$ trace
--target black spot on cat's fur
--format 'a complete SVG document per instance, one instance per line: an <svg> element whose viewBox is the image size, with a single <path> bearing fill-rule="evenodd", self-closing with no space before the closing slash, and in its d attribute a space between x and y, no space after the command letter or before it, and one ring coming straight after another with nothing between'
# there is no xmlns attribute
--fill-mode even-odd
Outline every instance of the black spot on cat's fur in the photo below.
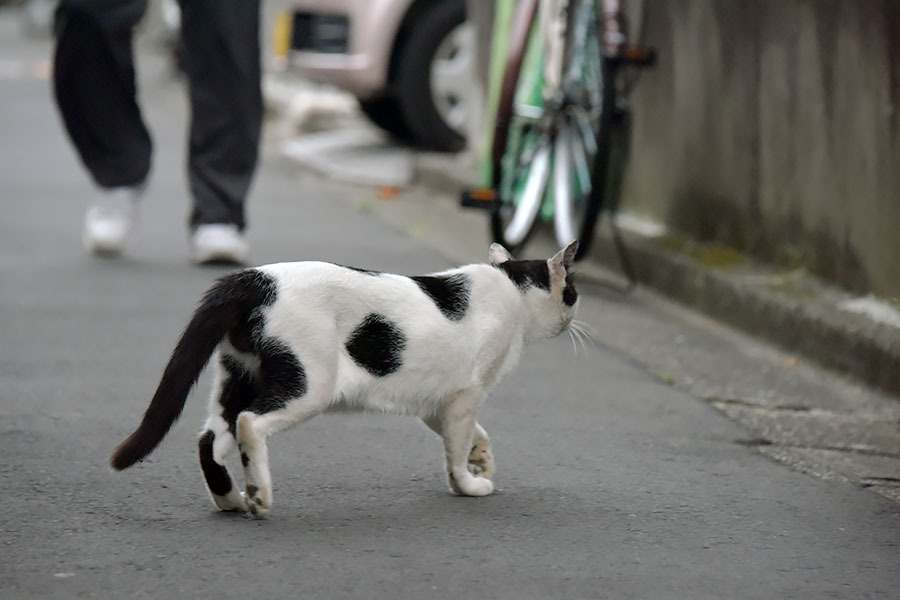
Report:
<svg viewBox="0 0 900 600"><path fill-rule="evenodd" d="M249 462L249 457L245 452L241 452L240 456L242 465L245 467L247 467L250 461Z"/></svg>
<svg viewBox="0 0 900 600"><path fill-rule="evenodd" d="M221 355L220 362L227 374L219 400L223 410L222 414L232 434L236 434L236 422L240 413L245 410L250 410L258 414L262 414L283 408L292 399L303 396L307 390L307 382L305 370L293 352L281 341L270 339L254 339L255 353L260 361L259 373L254 373L234 357L227 354Z"/></svg>
<svg viewBox="0 0 900 600"><path fill-rule="evenodd" d="M262 309L273 304L277 298L277 284L273 278L255 269L248 269L237 274L248 282L252 282L255 292L251 302L246 303L234 326L228 331L228 338L231 344L240 352L249 353L255 350L259 336L261 336L264 320Z"/></svg>
<svg viewBox="0 0 900 600"><path fill-rule="evenodd" d="M210 491L212 493L219 496L225 496L232 490L232 481L225 467L217 463L213 457L213 447L215 435L212 431L206 431L198 442L199 457L203 473Z"/></svg>
<svg viewBox="0 0 900 600"><path fill-rule="evenodd" d="M578 294L575 287L574 276L572 272L567 271L565 282L565 287L562 294L563 302L568 306L574 306L577 300Z"/></svg>
<svg viewBox="0 0 900 600"><path fill-rule="evenodd" d="M232 436L236 433L236 421L239 414L253 403L260 394L262 390L260 382L243 364L233 357L226 354L220 357L220 364L226 372L226 377L223 382L219 400L223 410L222 417L227 423Z"/></svg>
<svg viewBox="0 0 900 600"><path fill-rule="evenodd" d="M376 313L370 313L351 334L346 343L346 347L350 355L358 365L376 376L385 376L398 370L402 364L402 353L406 345L406 337L398 327L384 316Z"/></svg>
<svg viewBox="0 0 900 600"><path fill-rule="evenodd" d="M256 494L256 493L259 489L258 487L252 484L247 484L246 489L246 494L248 498L253 499L255 498Z"/></svg>
<svg viewBox="0 0 900 600"><path fill-rule="evenodd" d="M411 277L428 297L435 303L440 311L449 319L453 321L459 321L464 317L469 304L470 282L468 277L463 274L452 274L454 275L430 276L415 276Z"/></svg>
<svg viewBox="0 0 900 600"><path fill-rule="evenodd" d="M261 338L263 334L263 329L265 320L261 310L258 309L253 311L240 321L229 333L228 339L232 346L239 352L247 354L253 353L258 350Z"/></svg>
<svg viewBox="0 0 900 600"><path fill-rule="evenodd" d="M524 291L533 286L550 292L550 281L549 268L547 262L543 260L509 260L496 266L503 271L515 285Z"/></svg>
<svg viewBox="0 0 900 600"><path fill-rule="evenodd" d="M305 395L307 388L307 380L305 370L296 355L285 343L272 339L268 339L263 342L258 353L260 360L259 378L261 385L261 391L250 407L253 412L261 414L283 408L291 400Z"/></svg>

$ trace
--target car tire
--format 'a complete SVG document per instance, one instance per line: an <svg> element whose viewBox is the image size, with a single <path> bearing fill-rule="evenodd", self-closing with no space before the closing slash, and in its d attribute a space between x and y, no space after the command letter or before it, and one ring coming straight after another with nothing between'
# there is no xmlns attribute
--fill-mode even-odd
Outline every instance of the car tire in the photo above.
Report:
<svg viewBox="0 0 900 600"><path fill-rule="evenodd" d="M358 99L361 111L371 122L388 133L392 137L398 141L408 143L412 141L412 134L403 116L401 108L397 99L390 96L384 96L370 99Z"/></svg>
<svg viewBox="0 0 900 600"><path fill-rule="evenodd" d="M431 87L431 68L438 49L448 34L465 21L465 0L443 0L421 13L411 25L408 37L398 50L396 76L394 83L394 93L414 143L425 149L447 152L456 152L465 148L465 138L454 130L442 119L433 99Z"/></svg>

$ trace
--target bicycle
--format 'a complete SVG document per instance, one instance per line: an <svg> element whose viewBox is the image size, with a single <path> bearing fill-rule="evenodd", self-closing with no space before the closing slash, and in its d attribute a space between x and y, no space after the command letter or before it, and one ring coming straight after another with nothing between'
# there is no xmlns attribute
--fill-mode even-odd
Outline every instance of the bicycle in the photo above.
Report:
<svg viewBox="0 0 900 600"><path fill-rule="evenodd" d="M597 220L605 210L611 217L617 209L630 141L631 113L627 98L637 76L626 77L626 67L646 67L655 61L654 50L628 44L627 25L619 0L520 0L515 8L501 84L490 156L490 187L463 192L462 205L490 209L490 228L493 239L516 253L528 242L538 220L553 220L556 239L562 247L576 239L580 240L576 260L583 258L590 249ZM609 219L614 241L626 275L633 286L635 275L614 219Z"/></svg>

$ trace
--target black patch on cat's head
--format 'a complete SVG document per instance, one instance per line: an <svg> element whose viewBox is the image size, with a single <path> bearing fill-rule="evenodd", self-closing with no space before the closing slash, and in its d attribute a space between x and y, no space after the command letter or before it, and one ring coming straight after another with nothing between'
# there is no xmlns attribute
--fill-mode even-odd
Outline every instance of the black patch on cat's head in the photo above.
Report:
<svg viewBox="0 0 900 600"><path fill-rule="evenodd" d="M400 329L385 316L377 313L371 313L354 329L345 345L349 354L357 364L375 376L385 376L398 370L402 365L402 353L406 345L406 338Z"/></svg>
<svg viewBox="0 0 900 600"><path fill-rule="evenodd" d="M531 287L537 287L550 292L550 277L548 263L544 260L510 260L495 266L506 273L506 274L515 285L524 291Z"/></svg>
<svg viewBox="0 0 900 600"><path fill-rule="evenodd" d="M565 287L562 294L563 302L568 306L574 306L578 297L578 293L575 287L574 274L573 272L567 269L565 283Z"/></svg>
<svg viewBox="0 0 900 600"><path fill-rule="evenodd" d="M466 275L459 273L450 275L426 276L415 276L411 278L420 288L437 306L440 311L451 321L460 321L465 315L469 304L470 282Z"/></svg>

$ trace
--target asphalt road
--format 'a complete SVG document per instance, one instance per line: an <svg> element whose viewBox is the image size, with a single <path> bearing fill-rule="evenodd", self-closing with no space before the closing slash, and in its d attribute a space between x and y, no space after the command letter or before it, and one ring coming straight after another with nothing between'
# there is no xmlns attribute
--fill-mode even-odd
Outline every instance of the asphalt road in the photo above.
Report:
<svg viewBox="0 0 900 600"><path fill-rule="evenodd" d="M607 344L575 355L567 338L533 347L485 408L483 422L493 439L498 465L498 492L488 498L457 498L444 489L441 443L417 420L376 416L321 417L272 439L270 447L275 490L274 510L265 522L216 513L207 497L196 460L196 434L202 422L208 383L202 382L166 443L143 465L118 474L106 467L109 453L138 421L186 318L206 286L223 271L188 265L183 145L185 117L180 88L151 67L144 73L145 102L156 145L155 165L138 236L122 261L101 261L83 255L79 245L81 215L93 192L64 137L50 99L44 63L48 46L12 36L8 17L0 13L0 188L4 211L0 228L0 472L6 510L0 518L0 596L7 598L134 597L471 598L896 598L900 583L897 504L858 487L812 478L770 460L741 442L748 433L702 401L667 384ZM317 259L412 274L449 266L448 255L361 210L372 190L325 183L292 167L267 149L254 189L250 215L254 262ZM603 313L603 298L584 298L584 315Z"/></svg>

